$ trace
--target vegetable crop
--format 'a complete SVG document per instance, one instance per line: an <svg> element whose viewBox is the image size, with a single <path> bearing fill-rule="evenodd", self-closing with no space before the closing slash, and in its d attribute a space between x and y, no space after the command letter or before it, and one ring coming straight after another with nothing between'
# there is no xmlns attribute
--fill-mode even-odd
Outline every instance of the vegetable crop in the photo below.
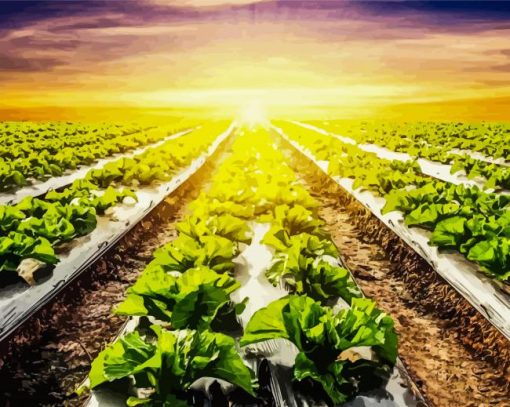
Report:
<svg viewBox="0 0 510 407"><path fill-rule="evenodd" d="M128 405L188 405L189 391L194 381L203 375L228 381L252 396L257 396L257 386L251 382L255 375L244 365L235 343L240 339L233 316L241 314L250 303L249 297L236 304L231 295L241 288L244 281L239 279L236 259L253 241L252 226L269 222L269 230L260 243L274 250L274 258L265 275L273 284L284 284L293 295L283 297L255 313L246 327L240 344L245 345L267 339L286 338L294 342L300 350L294 369L295 380L312 380L324 389L326 399L344 401L374 384L368 376L376 375L384 380L396 359L397 341L391 318L377 309L372 301L364 299L349 272L338 264L338 252L317 214L318 204L299 181L278 150L269 147L273 142L267 130L239 129L230 154L215 172L210 185L188 208L188 213L177 225L178 237L156 250L151 261L136 282L127 291L125 300L113 311L118 314L145 317L151 317L158 340L151 339L152 333L146 333L143 324L108 347L94 362L89 377L92 389L129 376L134 383L134 394L141 388L150 388L148 395L131 398L125 392ZM376 357L352 362L352 355L344 353L360 346L370 346ZM172 345L167 354L171 363L160 363L164 337ZM186 338L189 347L173 346L174 338ZM219 352L210 344L213 337L225 344ZM209 356L213 365L221 360L226 361L219 371L209 367ZM338 300L346 310L335 313L331 308ZM292 310L288 319L282 311L285 306ZM353 379L359 380L360 386L353 385ZM207 347L209 353L201 353Z"/></svg>
<svg viewBox="0 0 510 407"><path fill-rule="evenodd" d="M317 158L329 161L328 171L335 176L354 179L353 188L365 189L385 199L386 203L382 214L397 210L402 212L407 226L424 228L432 232L429 244L436 246L443 250L456 250L478 265L483 272L498 281L508 283L510 278L510 253L508 249L510 209L510 195L484 191L475 186L455 185L424 175L416 161L410 160L406 162L382 159L355 146L344 143L336 138L305 129L293 124L282 123L283 128L290 136L314 153Z"/></svg>

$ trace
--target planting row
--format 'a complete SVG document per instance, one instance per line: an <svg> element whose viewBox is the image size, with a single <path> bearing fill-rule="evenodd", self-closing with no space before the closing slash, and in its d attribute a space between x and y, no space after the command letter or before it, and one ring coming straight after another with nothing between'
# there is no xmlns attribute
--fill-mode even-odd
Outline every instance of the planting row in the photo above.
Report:
<svg viewBox="0 0 510 407"><path fill-rule="evenodd" d="M428 243L442 250L455 250L477 264L485 274L503 283L508 283L510 276L510 196L485 192L476 187L450 184L427 176L422 173L419 165L414 161L401 162L382 159L355 146L344 143L332 136L325 136L293 124L279 123L280 128L293 139L312 152L317 159L328 161L328 171L331 175L354 180L353 189L365 189L386 199L382 214L400 210L404 217L406 226L423 228L432 232Z"/></svg>
<svg viewBox="0 0 510 407"><path fill-rule="evenodd" d="M0 284L4 286L22 279L31 284L35 283L33 276L37 270L56 264L59 260L54 249L80 236L86 235L96 228L99 215L105 215L110 207L123 203L127 197L132 202L137 201L137 194L129 188L152 185L170 180L180 170L189 165L191 161L204 152L221 131L225 130L227 124L222 122L208 125L182 138L169 140L157 147L148 149L142 154L129 158L120 158L107 164L103 168L90 170L84 178L77 179L65 189L48 191L42 198L27 197L17 204L0 206Z"/></svg>
<svg viewBox="0 0 510 407"><path fill-rule="evenodd" d="M62 123L41 123L9 122L0 124L0 191L10 191L35 182L62 175L67 171L72 171L80 166L89 165L101 158L108 157L112 155L125 153L138 147L154 143L166 137L176 129L169 126L148 130L139 127L112 125L85 125Z"/></svg>
<svg viewBox="0 0 510 407"><path fill-rule="evenodd" d="M96 402L100 402L100 391L114 386L121 393L120 402L130 405L183 406L211 397L218 401L214 385L205 385L207 395L197 387L196 380L204 378L219 378L223 392L230 402L256 404L269 401L275 394L275 387L260 379L265 365L282 363L271 359L266 348L281 349L280 339L292 343L298 351L290 353L293 380L313 390L308 396L323 401L341 403L374 386L374 377L388 377L397 358L397 339L391 318L380 311L371 300L363 298L349 272L339 265L337 249L323 228L323 223L317 216L317 203L299 183L266 131L241 130L232 147L232 152L214 175L211 187L189 206L189 215L177 225L178 238L154 252L154 257L114 313L140 318L136 328L106 348L92 363L88 386L95 389ZM259 275L252 265L268 254L270 260ZM257 255L256 248L263 248L262 257Z"/></svg>
<svg viewBox="0 0 510 407"><path fill-rule="evenodd" d="M406 152L413 156L421 157L443 162L451 151L469 151L483 154L488 157L510 161L510 147L507 142L510 134L510 128L509 124L485 122L478 123L430 122L408 122L400 123L371 121L367 122L330 121L328 122L310 122L330 132L350 137L360 143L371 143L384 146L394 151Z"/></svg>
<svg viewBox="0 0 510 407"><path fill-rule="evenodd" d="M510 146L508 142L510 135L510 127L504 124L494 123L465 124L459 123L421 123L351 122L335 121L331 122L309 122L333 134L339 134L354 140L360 144L382 146L392 151L405 153L414 158L421 158L449 165L451 174L465 174L469 180L480 179L486 189L510 190L510 167L505 161L510 161Z"/></svg>

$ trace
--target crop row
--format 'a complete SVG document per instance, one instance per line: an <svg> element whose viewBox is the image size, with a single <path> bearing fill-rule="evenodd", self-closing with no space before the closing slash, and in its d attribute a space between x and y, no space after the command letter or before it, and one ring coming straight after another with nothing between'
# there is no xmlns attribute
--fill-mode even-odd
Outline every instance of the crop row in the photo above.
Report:
<svg viewBox="0 0 510 407"><path fill-rule="evenodd" d="M374 144L394 151L408 154L412 157L421 158L450 165L452 175L463 171L470 180L479 177L485 178L485 189L510 189L510 166L497 164L494 159L510 161L510 145L508 141L510 134L510 127L504 124L492 123L467 124L457 123L428 123L352 122L333 121L331 122L309 122L327 131L348 137L361 144Z"/></svg>
<svg viewBox="0 0 510 407"><path fill-rule="evenodd" d="M363 298L349 272L335 263L338 253L317 214L318 204L298 181L266 131L240 129L232 146L232 153L215 173L210 187L189 206L187 217L177 225L178 237L170 243L156 250L153 258L133 286L128 289L124 301L113 311L117 314L150 318L152 326L140 323L136 330L121 337L99 354L92 364L88 385L94 389L113 383L118 387L129 378L132 385L124 388L127 405L185 406L193 400L192 384L199 378L211 377L230 382L248 397L263 397L263 389L257 382L255 373L246 365L238 346L248 349L258 343L276 339L287 339L298 349L293 368L294 381L313 381L326 399L339 403L351 398L362 388L370 387L372 382L356 369L361 364L369 371L387 375L397 358L397 339L391 318L377 309L371 300ZM236 258L254 244L264 244L274 257L261 278L282 289L282 294L254 312L244 327L244 335L239 335L238 318L265 295L261 292L250 292L248 298L234 300L234 295L247 281L239 278ZM253 226L258 224L269 224L268 230L260 242L254 242ZM357 355L355 349L362 346L371 347L371 357Z"/></svg>
<svg viewBox="0 0 510 407"><path fill-rule="evenodd" d="M0 206L0 282L2 286L18 281L20 277L31 284L35 283L33 275L36 270L55 264L59 261L54 249L78 237L86 235L96 228L98 215L104 215L109 208L123 202L127 198L137 201L137 194L127 187L148 186L171 179L180 170L205 151L226 124L221 122L206 126L182 138L169 140L160 145L131 158L120 158L107 164L103 168L90 170L85 177L74 181L71 185L60 191L49 191L41 198L27 197L17 204Z"/></svg>
<svg viewBox="0 0 510 407"><path fill-rule="evenodd" d="M406 152L413 156L421 157L443 162L447 157L449 152L459 150L467 150L483 154L488 157L499 158L510 161L510 147L508 143L508 138L510 134L510 128L509 124L485 122L478 123L432 122L406 122L402 123L374 121L362 122L332 121L330 122L310 122L326 130L352 138L360 143L371 143L383 146L393 151Z"/></svg>
<svg viewBox="0 0 510 407"><path fill-rule="evenodd" d="M9 191L32 183L37 180L43 180L56 176L61 176L67 171L75 169L80 166L93 164L98 159L108 157L114 154L125 153L138 147L154 143L166 137L171 129L165 128L153 129L146 132L141 128L112 125L104 125L100 126L61 124L55 123L45 124L23 123L3 123L0 127L0 191Z"/></svg>
<svg viewBox="0 0 510 407"><path fill-rule="evenodd" d="M329 161L328 172L334 176L354 179L353 188L362 188L384 198L386 202L383 213L397 210L403 213L406 226L423 228L432 232L429 244L444 250L454 250L459 252L469 260L474 262L489 276L503 283L508 283L510 278L510 196L482 191L477 186L454 185L424 175L416 162L411 160L405 162L382 159L371 153L367 153L356 146L344 143L332 136L325 136L293 124L277 123L287 135L312 152L317 159Z"/></svg>

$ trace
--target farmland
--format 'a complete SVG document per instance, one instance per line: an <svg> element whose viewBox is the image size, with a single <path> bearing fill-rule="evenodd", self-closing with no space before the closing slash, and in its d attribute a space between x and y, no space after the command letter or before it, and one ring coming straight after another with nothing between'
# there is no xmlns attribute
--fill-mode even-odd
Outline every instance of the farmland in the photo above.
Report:
<svg viewBox="0 0 510 407"><path fill-rule="evenodd" d="M157 125L9 122L0 123L0 381L5 384L1 405L138 406L269 406L396 405L400 406L505 405L510 398L510 125L499 123L410 122L325 120L264 120L243 118L234 120L188 119Z"/></svg>
<svg viewBox="0 0 510 407"><path fill-rule="evenodd" d="M0 407L510 407L510 1L156 0L2 0L0 12Z"/></svg>

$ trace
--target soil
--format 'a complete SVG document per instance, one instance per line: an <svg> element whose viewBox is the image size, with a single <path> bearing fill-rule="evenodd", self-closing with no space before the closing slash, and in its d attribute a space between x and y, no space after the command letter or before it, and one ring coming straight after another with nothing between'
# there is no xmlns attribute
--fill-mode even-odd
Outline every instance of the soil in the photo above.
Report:
<svg viewBox="0 0 510 407"><path fill-rule="evenodd" d="M430 304L443 304L448 297L456 307L471 307L453 294L450 287L434 280L434 290L419 284L408 276L417 271L425 272L424 265L411 253L403 262L401 257L394 255L393 249L367 234L367 222L373 222L367 217L363 217L347 203L344 191L298 154L294 153L294 168L321 204L320 215L326 222L326 227L341 252L343 260L366 295L376 300L379 306L394 318L400 341L400 357L420 392L431 406L510 406L510 388L505 343L491 347L481 342L478 346L466 346L477 338L470 327L452 327L454 318L442 308ZM216 155L214 160L189 181L185 183L112 249L67 289L65 293L35 316L12 339L9 347L2 353L0 363L0 382L4 390L0 396L0 406L82 406L86 396L76 397L72 391L83 382L90 368L90 362L108 342L112 341L125 324L126 318L113 316L110 309L122 300L126 288L130 286L150 260L152 251L176 237L175 225L183 216L186 205L194 199L205 185L220 157ZM395 244L402 251L406 250L393 236ZM478 327L477 319L473 316L473 326ZM476 312L469 310L469 316Z"/></svg>
<svg viewBox="0 0 510 407"><path fill-rule="evenodd" d="M342 259L353 275L366 296L376 300L380 308L392 316L399 336L399 351L400 357L421 394L430 406L510 406L510 384L504 363L501 370L488 360L483 360L484 353L468 349L448 319L427 305L431 302L444 300L444 298L429 298L425 301L414 293L409 281L404 276L409 268L420 267L420 263L403 265L391 257L391 251L366 236L366 230L361 226L363 222L356 218L356 213L346 206L344 195L348 193L326 177L316 166L311 166L304 156L292 151L294 168L311 191L312 195L321 203L319 214L326 223L326 228L330 233L341 254ZM471 306L464 300L461 307Z"/></svg>
<svg viewBox="0 0 510 407"><path fill-rule="evenodd" d="M73 392L85 380L90 369L90 363L105 346L115 338L127 322L127 318L113 315L112 308L122 301L126 288L132 285L152 257L153 250L176 238L175 224L184 216L186 205L196 198L210 178L211 174L220 161L227 142L214 154L202 168L176 190L123 238L120 242L66 289L64 293L34 316L13 337L0 355L0 383L3 390L0 395L0 406L10 407L51 406L81 406L88 397L87 393L79 397Z"/></svg>

